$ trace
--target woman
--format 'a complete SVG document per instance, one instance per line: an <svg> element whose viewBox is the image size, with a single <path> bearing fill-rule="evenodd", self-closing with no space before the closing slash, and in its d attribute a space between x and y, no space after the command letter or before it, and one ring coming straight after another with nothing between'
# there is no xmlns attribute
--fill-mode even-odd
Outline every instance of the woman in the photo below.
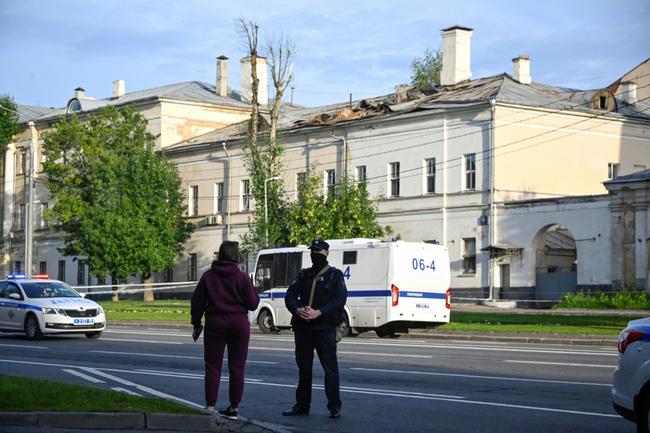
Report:
<svg viewBox="0 0 650 433"><path fill-rule="evenodd" d="M248 310L255 310L259 303L259 298L248 276L239 270L238 265L242 260L237 241L224 241L219 248L218 259L212 263L211 268L202 275L192 297L191 306L191 319L195 329L194 334L196 338L200 332L202 318L205 313L204 357L205 365L205 390L206 410L213 412L216 405L225 346L228 347L229 388L230 406L218 412L223 416L232 419L237 419L239 404L242 398L244 385L244 373L250 336L250 325L247 315Z"/></svg>

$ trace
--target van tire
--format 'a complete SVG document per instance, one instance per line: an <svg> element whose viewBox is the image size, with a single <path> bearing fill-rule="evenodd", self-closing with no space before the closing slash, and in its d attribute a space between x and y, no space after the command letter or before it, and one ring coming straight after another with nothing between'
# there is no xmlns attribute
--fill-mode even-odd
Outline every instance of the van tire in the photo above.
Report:
<svg viewBox="0 0 650 433"><path fill-rule="evenodd" d="M378 328L374 328L376 333L379 338L397 338L398 336L393 328L389 325L384 325Z"/></svg>
<svg viewBox="0 0 650 433"><path fill-rule="evenodd" d="M278 333L280 330L276 328L273 322L273 318L269 310L264 309L259 312L257 321L260 331L265 334Z"/></svg>
<svg viewBox="0 0 650 433"><path fill-rule="evenodd" d="M24 331L26 335L29 340L40 340L43 338L43 334L41 330L39 325L38 320L34 314L28 314L25 320L24 327Z"/></svg>

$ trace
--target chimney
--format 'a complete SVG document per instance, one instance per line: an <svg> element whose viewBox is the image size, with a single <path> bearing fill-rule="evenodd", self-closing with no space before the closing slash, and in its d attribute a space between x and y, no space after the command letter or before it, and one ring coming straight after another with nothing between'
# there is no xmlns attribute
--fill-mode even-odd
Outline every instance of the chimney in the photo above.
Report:
<svg viewBox="0 0 650 433"><path fill-rule="evenodd" d="M621 82L619 93L619 95L623 102L629 105L635 105L637 102L637 83L630 81Z"/></svg>
<svg viewBox="0 0 650 433"><path fill-rule="evenodd" d="M441 85L445 86L458 84L463 81L471 79L471 38L473 29L456 25L442 30L442 37L443 41L442 54Z"/></svg>
<svg viewBox="0 0 650 433"><path fill-rule="evenodd" d="M74 98L80 99L85 98L85 89L81 87L78 87L74 89Z"/></svg>
<svg viewBox="0 0 650 433"><path fill-rule="evenodd" d="M520 54L520 55L512 59L513 65L513 76L515 80L522 84L531 84L532 80L530 72L530 59L529 55L525 54Z"/></svg>
<svg viewBox="0 0 650 433"><path fill-rule="evenodd" d="M124 95L125 93L125 81L123 80L115 80L114 82L113 80L112 97L114 98L118 98Z"/></svg>
<svg viewBox="0 0 650 433"><path fill-rule="evenodd" d="M218 96L227 97L229 92L228 91L228 57L222 55L217 58L216 81L216 93Z"/></svg>
<svg viewBox="0 0 650 433"><path fill-rule="evenodd" d="M268 105L268 75L267 58L257 56L257 76L259 81L258 92L258 100L261 105ZM241 93L243 98L248 101L252 101L252 96L251 57L245 57L240 60L241 66Z"/></svg>

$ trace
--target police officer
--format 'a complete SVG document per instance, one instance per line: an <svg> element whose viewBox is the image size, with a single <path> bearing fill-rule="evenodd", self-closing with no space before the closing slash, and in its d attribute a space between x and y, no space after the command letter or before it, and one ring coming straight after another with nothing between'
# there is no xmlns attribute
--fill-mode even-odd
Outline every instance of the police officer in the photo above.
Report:
<svg viewBox="0 0 650 433"><path fill-rule="evenodd" d="M347 296L347 292L342 271L328 265L329 243L316 239L310 246L312 267L303 269L298 274L287 290L285 304L293 316L291 321L294 333L296 362L299 370L299 381L296 393L296 404L290 409L282 413L286 416L309 415L312 386L312 372L315 349L325 373L325 388L330 418L339 418L341 406L339 387L339 377L336 347L336 328L343 319L343 311Z"/></svg>

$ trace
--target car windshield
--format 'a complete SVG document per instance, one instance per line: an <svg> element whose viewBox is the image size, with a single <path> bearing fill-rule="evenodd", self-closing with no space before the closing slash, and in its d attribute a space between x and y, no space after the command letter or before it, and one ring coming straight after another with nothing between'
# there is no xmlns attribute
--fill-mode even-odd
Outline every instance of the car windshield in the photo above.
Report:
<svg viewBox="0 0 650 433"><path fill-rule="evenodd" d="M21 284L26 294L30 298L59 298L63 297L68 298L75 298L82 297L76 291L66 284L62 282L48 281L41 282L26 282Z"/></svg>

